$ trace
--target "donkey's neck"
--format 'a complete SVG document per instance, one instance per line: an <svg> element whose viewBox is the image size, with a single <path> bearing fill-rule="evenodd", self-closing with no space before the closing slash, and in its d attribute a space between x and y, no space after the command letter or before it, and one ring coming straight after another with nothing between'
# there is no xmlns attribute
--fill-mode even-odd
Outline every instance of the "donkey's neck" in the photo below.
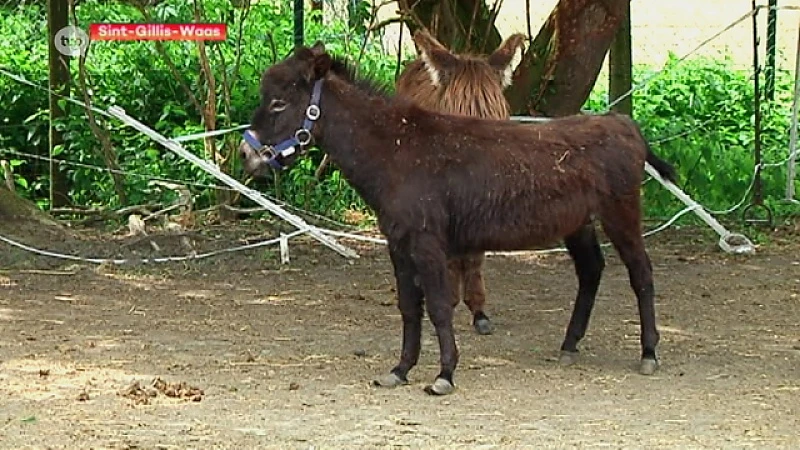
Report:
<svg viewBox="0 0 800 450"><path fill-rule="evenodd" d="M340 169L347 180L373 209L380 209L381 194L385 189L391 175L391 154L396 138L392 133L391 128L381 126L382 116L389 120L398 113L391 107L397 100L365 92L357 87L336 78L329 79L324 82L320 104L322 112L321 132L318 138L318 143Z"/></svg>

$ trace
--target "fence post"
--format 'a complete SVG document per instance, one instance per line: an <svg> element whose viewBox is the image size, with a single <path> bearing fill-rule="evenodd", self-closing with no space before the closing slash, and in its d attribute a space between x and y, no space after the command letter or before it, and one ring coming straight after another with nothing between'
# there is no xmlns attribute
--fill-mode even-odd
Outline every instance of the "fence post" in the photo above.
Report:
<svg viewBox="0 0 800 450"><path fill-rule="evenodd" d="M768 0L768 7L767 30L766 58L765 77L765 100L770 101L774 100L776 64L776 44L777 22L777 0Z"/></svg>
<svg viewBox="0 0 800 450"><path fill-rule="evenodd" d="M294 23L294 41L295 47L300 46L304 44L304 0L294 0L294 9L293 13Z"/></svg>
<svg viewBox="0 0 800 450"><path fill-rule="evenodd" d="M795 78L791 119L790 135L789 156L787 168L786 200L794 200L795 194L795 184L797 158L796 158L798 135L798 101L800 101L800 27L798 27L798 37L796 53L795 70Z"/></svg>
<svg viewBox="0 0 800 450"><path fill-rule="evenodd" d="M630 3L628 0L625 9L625 15L619 27L612 43L609 49L609 102L613 102L620 97L625 96L622 100L612 106L612 110L632 116L633 105L631 92L632 86L632 52L631 47L632 43L631 30Z"/></svg>

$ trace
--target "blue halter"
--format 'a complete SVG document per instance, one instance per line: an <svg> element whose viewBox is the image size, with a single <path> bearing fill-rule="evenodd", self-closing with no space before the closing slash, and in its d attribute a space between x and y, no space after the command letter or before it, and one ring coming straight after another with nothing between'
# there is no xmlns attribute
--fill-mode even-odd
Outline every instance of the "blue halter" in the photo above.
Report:
<svg viewBox="0 0 800 450"><path fill-rule="evenodd" d="M295 131L294 136L283 141L274 146L263 145L250 129L244 131L243 136L244 141L265 159L267 164L271 167L277 170L282 170L286 168L280 160L298 151L300 151L311 142L312 138L311 132L315 122L320 117L321 113L319 106L322 84L322 79L318 79L314 84L312 94L309 105L307 108L302 127Z"/></svg>

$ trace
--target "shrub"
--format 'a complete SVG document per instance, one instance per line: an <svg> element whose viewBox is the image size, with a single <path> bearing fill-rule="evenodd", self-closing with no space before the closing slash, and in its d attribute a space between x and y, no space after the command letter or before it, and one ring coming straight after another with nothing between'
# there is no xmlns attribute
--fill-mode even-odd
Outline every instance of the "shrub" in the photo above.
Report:
<svg viewBox="0 0 800 450"><path fill-rule="evenodd" d="M665 70L634 93L634 116L657 154L675 165L679 172L679 184L690 195L710 210L726 210L741 201L752 181L754 172L754 111L752 74L736 68L728 57L712 58L703 57L679 62L672 54L665 66ZM782 161L787 155L792 85L791 73L778 71L775 100L768 104L762 103L762 161L766 163ZM658 184L650 181L644 188L646 213L651 216L664 216L683 206ZM776 207L784 193L786 180L786 165L764 169L762 173L763 187L766 203ZM604 110L608 100L605 85L598 84L586 105L589 110ZM653 75L653 68L635 67L634 84Z"/></svg>

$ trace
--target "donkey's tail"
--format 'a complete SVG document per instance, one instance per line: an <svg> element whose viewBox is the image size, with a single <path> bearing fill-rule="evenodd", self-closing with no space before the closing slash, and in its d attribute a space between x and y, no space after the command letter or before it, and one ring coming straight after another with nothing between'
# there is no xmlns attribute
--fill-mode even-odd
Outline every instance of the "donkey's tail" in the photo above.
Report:
<svg viewBox="0 0 800 450"><path fill-rule="evenodd" d="M677 183L677 174L675 169L672 165L656 156L648 144L647 147L646 160L659 174L663 178L673 183Z"/></svg>
<svg viewBox="0 0 800 450"><path fill-rule="evenodd" d="M654 154L650 145L646 138L644 136L638 124L633 119L628 116L625 116L632 125L645 145L646 153L646 160L658 173L664 179L673 183L673 184L677 182L677 173L674 167L669 163Z"/></svg>

